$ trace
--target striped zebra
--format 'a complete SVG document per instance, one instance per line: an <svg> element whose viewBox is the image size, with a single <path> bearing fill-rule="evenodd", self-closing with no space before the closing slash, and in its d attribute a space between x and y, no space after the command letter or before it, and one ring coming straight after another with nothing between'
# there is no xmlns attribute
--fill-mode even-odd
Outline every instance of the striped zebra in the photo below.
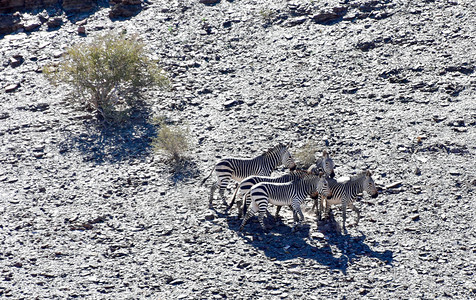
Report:
<svg viewBox="0 0 476 300"><path fill-rule="evenodd" d="M335 176L334 169L335 165L333 161L329 156L329 155L326 150L324 150L322 156L322 158L319 158L314 165L312 165L308 168L308 172L318 174L319 171L322 171L332 178L336 177Z"/></svg>
<svg viewBox="0 0 476 300"><path fill-rule="evenodd" d="M374 180L372 179L370 170L351 178L348 182L340 183L333 179L328 180L329 185L332 195L331 199L320 198L319 204L318 219L321 219L321 214L323 210L324 202L326 207L325 215L328 215L331 205L338 204L342 204L342 208L343 224L342 228L345 233L346 231L345 227L346 219L346 213L347 207L350 207L353 211L357 213L356 225L358 224L360 217L360 211L353 203L356 199L358 194L362 193L364 191L371 195L372 198L377 198L378 192Z"/></svg>
<svg viewBox="0 0 476 300"><path fill-rule="evenodd" d="M278 183L262 182L253 186L250 191L251 203L240 227L240 231L243 230L244 226L250 217L259 211L259 221L262 228L265 232L264 217L269 203L279 206L292 206L294 221L293 231L304 220L304 216L301 210L301 205L307 196L317 191L322 195L329 197L331 194L326 177L322 172L319 175L309 174L300 179L285 183Z"/></svg>
<svg viewBox="0 0 476 300"><path fill-rule="evenodd" d="M251 200L247 194L253 185L262 182L273 182L282 183L291 181L302 177L301 175L308 173L312 173L318 175L320 171L322 171L332 178L335 176L334 169L335 165L333 161L329 156L326 150L324 150L322 158L319 158L314 165L310 166L307 171L302 171L290 173L277 178L264 176L251 176L245 179L240 183L239 187L235 192L233 196L232 200L228 208L229 210L234 203L236 198L241 199L243 196L243 200L238 200L237 204L239 211L239 218L246 214L246 210ZM275 217L277 220L281 207L278 206Z"/></svg>
<svg viewBox="0 0 476 300"><path fill-rule="evenodd" d="M240 182L245 178L252 175L256 175L269 176L271 173L277 166L282 165L292 170L296 168L296 165L286 145L280 144L265 152L261 155L251 159L229 158L221 159L215 166L210 173L201 183L201 185L209 178L214 170L217 176L217 181L212 184L210 192L209 205L211 208L213 205L213 196L216 189L219 188L219 193L224 204L227 205L224 192L231 180Z"/></svg>
<svg viewBox="0 0 476 300"><path fill-rule="evenodd" d="M305 170L294 170L286 174L279 177L259 176L250 176L242 180L237 189L232 200L230 207L233 205L235 198L242 199L237 201L237 205L239 210L239 218L246 214L247 208L251 202L251 198L249 194L250 189L256 184L263 182L278 183L284 183L292 181L298 179L300 179L311 173Z"/></svg>

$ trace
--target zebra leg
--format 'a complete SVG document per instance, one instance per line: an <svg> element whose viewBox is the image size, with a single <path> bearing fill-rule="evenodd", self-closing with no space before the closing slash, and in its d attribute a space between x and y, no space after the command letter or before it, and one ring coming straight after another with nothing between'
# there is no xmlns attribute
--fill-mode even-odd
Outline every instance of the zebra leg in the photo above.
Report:
<svg viewBox="0 0 476 300"><path fill-rule="evenodd" d="M346 221L346 217L347 203L347 199L343 199L342 202L342 212L343 224L342 229L344 233L347 233L346 226L345 228Z"/></svg>
<svg viewBox="0 0 476 300"><path fill-rule="evenodd" d="M281 206L277 206L276 211L274 218L276 222L279 221L280 218L279 213L281 209Z"/></svg>
<svg viewBox="0 0 476 300"><path fill-rule="evenodd" d="M241 218L243 214L243 207L244 203L243 200L238 200L237 199L236 204L238 211L238 217Z"/></svg>
<svg viewBox="0 0 476 300"><path fill-rule="evenodd" d="M318 205L319 198L313 198L313 205L311 211L314 211L315 209L316 217L319 221L321 219L320 212Z"/></svg>
<svg viewBox="0 0 476 300"><path fill-rule="evenodd" d="M255 213L258 209L257 204L253 202L248 205L248 209L243 220L241 225L239 229L239 231L242 231L246 223Z"/></svg>
<svg viewBox="0 0 476 300"><path fill-rule="evenodd" d="M236 198L241 196L239 192L239 187L236 187L236 188L231 201L227 208L227 210L231 209L235 203L235 200Z"/></svg>
<svg viewBox="0 0 476 300"><path fill-rule="evenodd" d="M321 213L323 214L322 218L325 219L329 217L331 207L326 198L323 196L320 201Z"/></svg>
<svg viewBox="0 0 476 300"><path fill-rule="evenodd" d="M239 214L240 219L241 217L246 215L248 207L250 207L251 202L251 198L249 194L250 193L246 193L243 197L243 204L242 209Z"/></svg>
<svg viewBox="0 0 476 300"><path fill-rule="evenodd" d="M292 205L295 217L296 217L296 219L298 214L300 218L297 222L298 223L293 226L293 233L297 228L297 227L301 226L303 219L304 221L304 216L302 212L299 200L294 199ZM296 220L295 221L296 223Z"/></svg>
<svg viewBox="0 0 476 300"><path fill-rule="evenodd" d="M214 183L213 183L210 189L209 204L209 208L212 208L213 206L213 196L216 189L218 185L218 183L216 182Z"/></svg>
<svg viewBox="0 0 476 300"><path fill-rule="evenodd" d="M226 205L227 205L227 203L226 198L224 194L227 187L230 181L230 178L223 178L219 183L219 193L222 199L223 204Z"/></svg>
<svg viewBox="0 0 476 300"><path fill-rule="evenodd" d="M267 199L263 199L259 204L259 221L263 231L266 232L267 232L267 229L264 223L264 216L267 211L267 208L268 204Z"/></svg>
<svg viewBox="0 0 476 300"><path fill-rule="evenodd" d="M353 211L357 213L356 221L355 225L358 225L360 218L360 210L351 202L350 201L349 206Z"/></svg>

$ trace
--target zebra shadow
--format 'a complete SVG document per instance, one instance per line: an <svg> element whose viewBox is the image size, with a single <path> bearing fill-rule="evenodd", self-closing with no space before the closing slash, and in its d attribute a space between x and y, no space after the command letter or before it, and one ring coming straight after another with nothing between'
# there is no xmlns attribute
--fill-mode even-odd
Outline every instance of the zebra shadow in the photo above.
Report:
<svg viewBox="0 0 476 300"><path fill-rule="evenodd" d="M393 252L388 250L383 252L373 251L365 242L366 236L361 233L361 236L356 237L348 235L343 235L338 231L328 229L339 227L333 218L323 223L322 221L318 226L318 232L323 233L317 236L311 232L311 224L305 224L297 231L293 233L291 227L281 222L275 223L269 233L263 233L259 224L255 218L250 219L241 235L244 241L263 252L266 256L272 260L281 261L286 261L298 258L310 259L333 270L339 270L346 275L348 267L363 257L368 257L375 258L388 264L391 264L393 260ZM230 229L237 231L242 221L236 217L227 216L228 225Z"/></svg>

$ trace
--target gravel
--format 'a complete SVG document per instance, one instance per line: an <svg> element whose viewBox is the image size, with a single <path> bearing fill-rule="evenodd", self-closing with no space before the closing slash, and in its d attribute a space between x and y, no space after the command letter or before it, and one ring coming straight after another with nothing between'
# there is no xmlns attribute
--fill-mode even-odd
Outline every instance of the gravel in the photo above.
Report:
<svg viewBox="0 0 476 300"><path fill-rule="evenodd" d="M476 247L475 219L476 147L475 1L279 1L184 1L148 1L139 14L127 19L110 20L106 9L73 18L57 16L58 24L36 23L30 30L3 36L0 40L0 280L0 298L65 298L254 299L321 299L325 297L344 299L443 298L471 299L475 297ZM253 157L280 142L292 142L291 153L295 153L309 141L317 143L319 154L326 148L337 165L336 177L351 176L369 168L381 191L377 200L366 195L358 202L363 218L344 235L340 233L341 209L335 206L329 220L317 223L308 201L305 225L295 233L291 233L292 213L284 208L281 222L268 221L274 228L265 236L254 217L240 234L236 209L228 212L218 199L213 210L208 208L210 178L203 187L199 185L218 159L226 156ZM174 88L168 91L148 90L145 97L150 109L136 113L129 124L116 129L99 127L94 116L67 100L67 90L49 85L40 70L47 64L60 61L62 53L70 46L112 30L138 34L166 69ZM189 127L193 146L186 164L176 167L150 148L150 140L158 133L148 118L162 115L175 124ZM352 223L355 216L351 211L347 219Z"/></svg>

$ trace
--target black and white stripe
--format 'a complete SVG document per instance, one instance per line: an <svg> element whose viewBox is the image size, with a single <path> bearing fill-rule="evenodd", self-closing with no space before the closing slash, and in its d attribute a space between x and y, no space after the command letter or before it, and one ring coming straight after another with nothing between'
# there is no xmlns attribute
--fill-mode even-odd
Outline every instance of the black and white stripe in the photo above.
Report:
<svg viewBox="0 0 476 300"><path fill-rule="evenodd" d="M231 180L241 182L244 178L253 175L269 176L276 167L280 165L284 165L290 169L294 169L296 165L286 145L279 144L261 155L251 159L229 158L221 159L215 166L211 173L200 183L203 184L215 170L217 181L211 187L209 202L210 208L212 205L214 192L218 187L221 198L224 204L226 203L224 192Z"/></svg>
<svg viewBox="0 0 476 300"><path fill-rule="evenodd" d="M246 178L240 183L238 188L232 200L230 207L233 203L235 198L242 199L237 201L237 205L239 210L239 218L246 214L247 208L251 202L251 199L249 193L250 189L256 184L263 182L278 183L284 183L292 181L298 179L302 178L310 173L304 170L295 170L279 177L259 176L250 176Z"/></svg>
<svg viewBox="0 0 476 300"><path fill-rule="evenodd" d="M346 219L346 210L349 206L353 211L357 213L356 225L358 224L360 217L360 210L354 206L354 202L359 194L364 191L371 195L372 199L378 197L378 192L373 179L372 179L370 171L365 172L352 178L348 182L340 183L333 179L329 179L328 181L332 196L329 200L320 196L320 202L317 198L315 201L319 201L319 206L318 217L320 220L324 204L325 203L326 208L325 215L328 215L330 209L330 205L338 204L342 204L342 208L343 224L342 228L344 232L346 231L345 227Z"/></svg>
<svg viewBox="0 0 476 300"><path fill-rule="evenodd" d="M335 165L333 161L329 156L329 155L325 149L323 153L322 157L317 160L316 163L308 168L308 172L318 174L320 170L321 171L325 172L329 177L334 178L335 174L334 171Z"/></svg>
<svg viewBox="0 0 476 300"><path fill-rule="evenodd" d="M267 210L269 203L279 206L292 206L295 225L300 225L304 218L301 208L301 204L305 200L307 196L317 191L322 195L330 196L330 190L327 181L327 179L322 172L320 175L309 174L300 179L285 183L273 183L265 182L259 183L253 186L250 191L251 203L240 227L241 231L249 218L259 211L259 221L262 229L266 231L264 223L264 216Z"/></svg>

